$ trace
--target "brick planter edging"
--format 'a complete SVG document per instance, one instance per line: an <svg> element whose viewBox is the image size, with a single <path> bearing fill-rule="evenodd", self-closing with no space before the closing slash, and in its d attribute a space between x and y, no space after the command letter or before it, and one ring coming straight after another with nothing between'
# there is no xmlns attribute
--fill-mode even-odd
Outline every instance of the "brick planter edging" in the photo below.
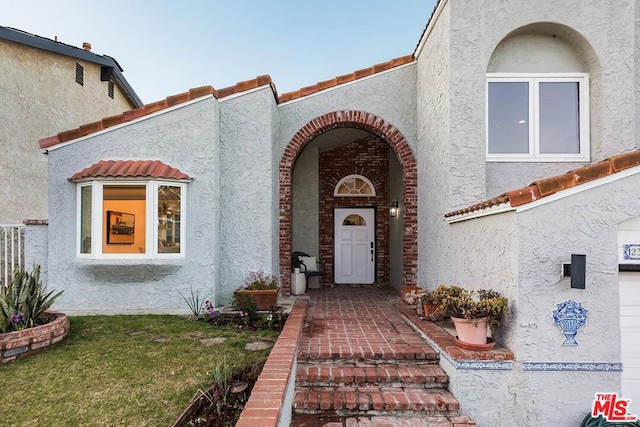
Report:
<svg viewBox="0 0 640 427"><path fill-rule="evenodd" d="M481 351L467 350L460 347L456 344L454 337L445 330L435 323L421 317L417 313L415 309L399 298L397 298L393 304L404 318L409 321L415 329L417 329L431 340L453 361L474 361L497 362L511 361L515 360L515 356L513 352L506 348L497 345L493 350L485 351Z"/></svg>
<svg viewBox="0 0 640 427"><path fill-rule="evenodd" d="M69 321L66 315L62 313L56 313L50 312L49 314L56 315L55 319L46 324L27 329L0 334L0 364L6 364L13 361L30 356L59 342L66 337L70 327Z"/></svg>
<svg viewBox="0 0 640 427"><path fill-rule="evenodd" d="M261 373L258 378L235 427L266 427L289 426L291 421L292 403L295 381L298 342L301 335L308 304L308 298L297 298L283 329L270 353Z"/></svg>

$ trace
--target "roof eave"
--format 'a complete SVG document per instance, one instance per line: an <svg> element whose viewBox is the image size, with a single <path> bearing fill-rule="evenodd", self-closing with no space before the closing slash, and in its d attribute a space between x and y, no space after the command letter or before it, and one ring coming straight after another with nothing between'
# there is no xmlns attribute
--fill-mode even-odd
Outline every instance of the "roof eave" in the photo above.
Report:
<svg viewBox="0 0 640 427"><path fill-rule="evenodd" d="M143 105L141 100L127 81L122 73L122 69L116 60L106 55L100 55L66 44L11 28L0 26L0 39L6 40L43 50L54 53L59 54L104 66L112 67L114 71L114 77L116 78L118 85L125 93L126 98L137 108Z"/></svg>

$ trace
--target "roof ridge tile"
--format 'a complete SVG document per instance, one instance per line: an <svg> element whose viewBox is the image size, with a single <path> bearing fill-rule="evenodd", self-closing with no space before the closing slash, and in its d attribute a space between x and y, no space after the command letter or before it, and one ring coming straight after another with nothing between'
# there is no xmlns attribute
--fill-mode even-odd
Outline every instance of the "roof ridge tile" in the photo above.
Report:
<svg viewBox="0 0 640 427"><path fill-rule="evenodd" d="M270 86L277 100L277 93L275 87L269 75L262 75L252 79L243 81L229 87L217 90L211 86L203 86L191 89L187 91L166 97L165 99L146 104L138 108L125 111L121 114L105 117L99 121L88 123L77 128L61 132L54 136L43 138L39 140L39 148L46 149L62 143L66 142L142 117L204 96L211 95L217 99L266 85Z"/></svg>
<svg viewBox="0 0 640 427"><path fill-rule="evenodd" d="M322 81L310 86L304 87L300 89L282 94L278 98L279 103L281 103L300 98L313 94L326 89L347 83L379 73L383 72L414 61L413 55L406 55L401 57L395 58L389 61L373 65L373 66L361 69L348 74L338 76L332 79Z"/></svg>
<svg viewBox="0 0 640 427"><path fill-rule="evenodd" d="M563 190L581 185L604 177L613 175L623 170L640 165L640 148L625 153L617 154L600 161L592 163L558 175L537 180L526 187L509 191L491 199L460 209L445 214L446 218L467 214L504 203L509 203L511 207L521 206L551 195Z"/></svg>

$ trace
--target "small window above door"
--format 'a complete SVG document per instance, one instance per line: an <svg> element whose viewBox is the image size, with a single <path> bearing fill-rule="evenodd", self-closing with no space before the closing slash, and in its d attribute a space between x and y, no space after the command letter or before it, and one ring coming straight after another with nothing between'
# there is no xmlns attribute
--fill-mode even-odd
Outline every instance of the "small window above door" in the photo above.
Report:
<svg viewBox="0 0 640 427"><path fill-rule="evenodd" d="M352 214L352 215L347 216L344 220L342 225L345 226L366 226L366 220L361 216L356 214Z"/></svg>
<svg viewBox="0 0 640 427"><path fill-rule="evenodd" d="M344 178L339 181L334 190L334 196L341 197L376 197L375 188L369 179L363 176L355 174L344 177Z"/></svg>

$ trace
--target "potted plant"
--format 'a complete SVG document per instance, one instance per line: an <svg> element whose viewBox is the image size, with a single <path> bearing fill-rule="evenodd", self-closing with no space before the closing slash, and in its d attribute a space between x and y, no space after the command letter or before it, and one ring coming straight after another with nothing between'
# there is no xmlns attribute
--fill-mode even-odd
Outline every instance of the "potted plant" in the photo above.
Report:
<svg viewBox="0 0 640 427"><path fill-rule="evenodd" d="M277 308L277 303L279 288L279 283L276 276L267 274L262 271L258 271L256 272L252 272L248 275L244 286L234 291L234 298L239 299L243 299L242 295L249 295L255 302L258 310L269 310Z"/></svg>
<svg viewBox="0 0 640 427"><path fill-rule="evenodd" d="M457 286L440 288L441 298L440 305L444 314L449 316L454 323L457 335L457 342L459 346L476 350L489 349L495 345L495 339L487 339L487 330L490 329L494 338L504 315L508 312L508 299L492 289L481 289L475 292L464 289Z"/></svg>
<svg viewBox="0 0 640 427"><path fill-rule="evenodd" d="M423 312L424 317L430 320L436 321L437 320L441 320L443 316L443 311L441 307L442 300L445 293L446 293L447 287L443 285L439 285L436 289L426 290L421 296L421 301Z"/></svg>
<svg viewBox="0 0 640 427"><path fill-rule="evenodd" d="M295 273L300 273L300 269L303 264L303 262L297 256L293 256L291 262L294 274Z"/></svg>

